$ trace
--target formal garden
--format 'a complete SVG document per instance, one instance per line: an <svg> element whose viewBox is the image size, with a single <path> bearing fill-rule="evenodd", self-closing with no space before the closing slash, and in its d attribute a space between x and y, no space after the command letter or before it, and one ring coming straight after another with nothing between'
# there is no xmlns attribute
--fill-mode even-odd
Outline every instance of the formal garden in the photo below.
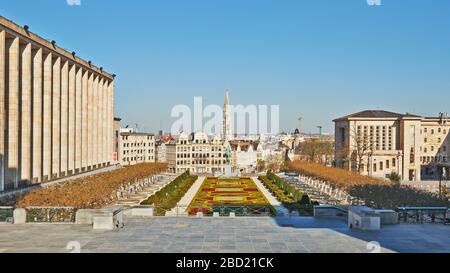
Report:
<svg viewBox="0 0 450 273"><path fill-rule="evenodd" d="M198 176L190 175L189 172L185 172L176 178L160 190L141 203L141 205L154 205L154 216L164 216L166 212L176 207L177 204L189 189L195 182L198 178Z"/></svg>
<svg viewBox="0 0 450 273"><path fill-rule="evenodd" d="M221 215L229 215L230 212L234 212L237 215L274 215L274 210L270 205L263 193L261 193L251 178L245 177L227 178L207 177L190 204L188 208L188 211L191 216L200 212L206 215L212 215L215 211Z"/></svg>
<svg viewBox="0 0 450 273"><path fill-rule="evenodd" d="M298 211L300 215L312 215L313 205L320 205L316 200L311 200L307 194L301 191L278 176L271 171L268 171L266 176L259 176L258 178L269 191L272 194L281 202L284 207L290 211Z"/></svg>
<svg viewBox="0 0 450 273"><path fill-rule="evenodd" d="M141 164L125 167L111 171L84 177L53 185L39 188L18 197L15 206L19 208L34 207L71 207L77 209L92 209L101 208L107 205L116 203L119 198L118 193L137 182L160 173L166 170L166 164L154 163L143 163Z"/></svg>
<svg viewBox="0 0 450 273"><path fill-rule="evenodd" d="M361 203L374 208L385 209L396 209L397 207L412 206L440 206L449 207L450 203L448 199L439 197L437 194L418 189L393 181L370 177L361 175L357 173L341 169L326 166L312 162L306 161L294 161L287 165L286 170L324 181L334 188L345 190L351 196L357 199Z"/></svg>

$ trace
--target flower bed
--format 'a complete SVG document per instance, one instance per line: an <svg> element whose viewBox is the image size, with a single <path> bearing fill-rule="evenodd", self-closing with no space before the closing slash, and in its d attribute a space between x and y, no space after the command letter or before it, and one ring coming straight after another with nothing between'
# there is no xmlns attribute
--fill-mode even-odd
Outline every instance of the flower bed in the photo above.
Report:
<svg viewBox="0 0 450 273"><path fill-rule="evenodd" d="M190 204L188 210L189 214L195 214L198 212L202 212L206 215L210 215L213 211L213 207L218 207L223 206L236 208L249 206L262 207L270 206L268 201L250 178L227 178L207 177ZM241 213L241 210L237 209L235 210ZM225 213L229 213L228 209Z"/></svg>
<svg viewBox="0 0 450 273"><path fill-rule="evenodd" d="M140 180L160 173L166 169L166 164L152 163L143 163L140 164L81 178L72 180L67 182L48 187L36 189L26 194L19 199L16 206L22 208L35 206L46 207L73 207L77 209L87 209L100 208L106 205L114 203L117 199L116 193L118 189L132 182Z"/></svg>
<svg viewBox="0 0 450 273"><path fill-rule="evenodd" d="M186 172L176 178L159 191L140 204L143 205L154 205L155 208L154 213L155 216L164 216L166 211L173 209L182 198L189 189L195 182L198 178L198 176L192 176L187 172Z"/></svg>

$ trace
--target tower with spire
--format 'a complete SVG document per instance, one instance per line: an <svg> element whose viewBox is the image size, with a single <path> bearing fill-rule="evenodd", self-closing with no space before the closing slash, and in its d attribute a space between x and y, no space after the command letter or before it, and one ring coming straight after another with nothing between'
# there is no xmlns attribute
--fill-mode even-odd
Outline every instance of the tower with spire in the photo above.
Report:
<svg viewBox="0 0 450 273"><path fill-rule="evenodd" d="M224 103L223 112L223 123L222 138L225 140L231 140L233 139L233 135L231 129L231 113L229 97L228 90L226 90Z"/></svg>

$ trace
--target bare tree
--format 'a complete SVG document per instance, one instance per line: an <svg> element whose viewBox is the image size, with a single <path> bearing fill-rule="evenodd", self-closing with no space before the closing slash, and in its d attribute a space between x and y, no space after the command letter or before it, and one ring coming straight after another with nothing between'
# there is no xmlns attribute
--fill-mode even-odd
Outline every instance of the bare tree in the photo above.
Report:
<svg viewBox="0 0 450 273"><path fill-rule="evenodd" d="M357 127L355 123L351 127L351 133L350 135L353 141L351 149L352 153L351 156L351 160L355 162L358 173L361 173L363 169L364 157L369 158L373 145L372 138L369 134L363 133L362 130Z"/></svg>

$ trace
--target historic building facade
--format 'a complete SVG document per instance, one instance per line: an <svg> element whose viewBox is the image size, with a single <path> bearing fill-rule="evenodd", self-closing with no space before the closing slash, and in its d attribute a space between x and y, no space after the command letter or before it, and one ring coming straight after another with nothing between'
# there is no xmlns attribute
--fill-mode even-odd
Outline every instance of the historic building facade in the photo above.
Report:
<svg viewBox="0 0 450 273"><path fill-rule="evenodd" d="M154 134L146 133L128 132L120 133L120 163L124 166L133 165L141 163L146 163L155 162L155 138Z"/></svg>
<svg viewBox="0 0 450 273"><path fill-rule="evenodd" d="M174 173L182 173L188 171L195 173L210 173L225 172L225 163L226 163L224 155L228 142L217 136L210 139L204 132L200 132L189 134L183 132L177 137L179 138L166 144L166 158L169 170Z"/></svg>
<svg viewBox="0 0 450 273"><path fill-rule="evenodd" d="M50 42L31 32L27 26L22 27L0 16L0 192L10 190L31 184L61 178L111 165L113 150L113 122L114 76L95 66L90 62L77 57L75 52L69 52L57 46L55 41Z"/></svg>
<svg viewBox="0 0 450 273"><path fill-rule="evenodd" d="M343 167L352 170L358 170L363 174L384 178L393 172L399 174L403 180L418 181L425 179L435 180L439 178L442 170L444 176L449 176L450 138L450 120L445 114L441 114L437 117L424 117L408 114L401 114L378 110L371 111L369 110L349 115L335 120L335 161L337 167Z"/></svg>
<svg viewBox="0 0 450 273"><path fill-rule="evenodd" d="M240 173L253 173L257 172L258 161L263 160L263 156L262 145L259 141L245 141L235 140L229 142L231 147L232 153L232 158L231 162L233 171L237 171Z"/></svg>

